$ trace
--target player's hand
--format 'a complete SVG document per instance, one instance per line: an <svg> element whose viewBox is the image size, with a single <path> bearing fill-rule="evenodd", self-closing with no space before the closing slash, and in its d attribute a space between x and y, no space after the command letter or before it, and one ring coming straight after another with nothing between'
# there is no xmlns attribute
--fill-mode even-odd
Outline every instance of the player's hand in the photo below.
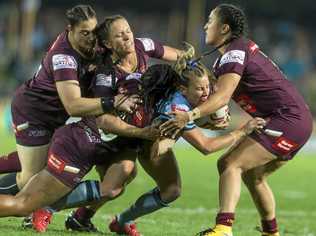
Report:
<svg viewBox="0 0 316 236"><path fill-rule="evenodd" d="M189 43L184 41L184 43L183 41L184 48L183 52L182 57L186 59L187 61L192 59L193 58L195 54L195 50L194 46Z"/></svg>
<svg viewBox="0 0 316 236"><path fill-rule="evenodd" d="M171 119L159 126L160 132L162 136L170 137L173 139L175 139L176 138L178 133L182 130L189 121L189 116L187 112L178 111L172 112L171 112L167 114L174 117Z"/></svg>
<svg viewBox="0 0 316 236"><path fill-rule="evenodd" d="M263 128L266 124L266 121L264 119L257 117L256 117L252 119L246 123L244 127L243 126L241 130L245 132L246 136L247 135L251 134L254 130L259 130Z"/></svg>
<svg viewBox="0 0 316 236"><path fill-rule="evenodd" d="M193 58L195 54L195 50L193 46L190 44L186 42L183 42L184 46L184 50L182 50L178 56L177 60L174 66L174 70L179 74L181 74L181 73L187 66L188 61L192 59Z"/></svg>
<svg viewBox="0 0 316 236"><path fill-rule="evenodd" d="M137 95L133 95L119 94L114 97L114 107L116 110L126 112L131 114L137 109L138 105L142 102L139 96Z"/></svg>
<svg viewBox="0 0 316 236"><path fill-rule="evenodd" d="M143 138L149 140L154 141L158 139L160 136L161 138L159 127L157 124L152 123L151 125L143 128L143 134L144 132Z"/></svg>

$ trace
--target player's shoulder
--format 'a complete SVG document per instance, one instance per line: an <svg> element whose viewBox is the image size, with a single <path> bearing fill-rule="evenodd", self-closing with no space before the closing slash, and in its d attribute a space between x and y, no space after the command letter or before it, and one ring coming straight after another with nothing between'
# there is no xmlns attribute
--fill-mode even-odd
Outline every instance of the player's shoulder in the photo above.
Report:
<svg viewBox="0 0 316 236"><path fill-rule="evenodd" d="M64 32L59 35L58 36L51 46L46 55L46 61L48 58L48 63L52 64L54 70L61 69L77 69L79 61L78 59L78 55L75 51L70 45L68 41L66 32Z"/></svg>
<svg viewBox="0 0 316 236"><path fill-rule="evenodd" d="M190 111L191 109L191 107L186 98L178 91L176 91L170 98L170 105L171 111Z"/></svg>
<svg viewBox="0 0 316 236"><path fill-rule="evenodd" d="M155 41L153 39L146 37L142 38L135 38L135 47L141 49L146 52L155 50Z"/></svg>

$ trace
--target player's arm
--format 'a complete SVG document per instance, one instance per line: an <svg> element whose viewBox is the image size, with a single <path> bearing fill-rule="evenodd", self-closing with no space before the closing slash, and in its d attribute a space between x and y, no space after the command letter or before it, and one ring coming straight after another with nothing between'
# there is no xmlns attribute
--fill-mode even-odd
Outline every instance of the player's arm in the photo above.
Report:
<svg viewBox="0 0 316 236"><path fill-rule="evenodd" d="M200 129L196 128L189 130L183 132L182 137L198 150L205 155L212 153L231 146L235 144L240 142L245 136L249 134L254 130L263 128L266 123L264 119L260 118L255 118L249 121L248 121L246 125L241 128L227 134L216 137L208 137L204 135Z"/></svg>
<svg viewBox="0 0 316 236"><path fill-rule="evenodd" d="M63 81L57 81L56 83L56 87L60 98L67 112L70 116L75 116L82 117L80 116L98 115L102 114L104 112L101 105L101 99L99 98L87 98L81 97L81 91L79 86L79 82L76 80L67 80Z"/></svg>
<svg viewBox="0 0 316 236"><path fill-rule="evenodd" d="M220 108L228 104L233 93L237 87L241 77L238 73L227 73L220 76L217 84L217 92L209 96L208 100L203 103L191 111L185 112L177 111L170 113L176 118L163 123L160 128L162 133L168 136L175 136L188 122L196 119L213 113Z"/></svg>
<svg viewBox="0 0 316 236"><path fill-rule="evenodd" d="M205 136L201 130L202 129L196 128L191 130L183 132L182 137L188 142L195 148L203 154L206 155L220 150L231 146L235 143L242 139L245 135L244 131L238 130L234 131L228 134L223 135L218 137L209 137Z"/></svg>
<svg viewBox="0 0 316 236"><path fill-rule="evenodd" d="M118 117L114 115L110 114L104 114L96 119L97 127L109 133L112 133L120 136L145 139L151 140L155 140L158 136L159 138L159 130L155 128L155 126L154 125L142 128L139 128L135 126L129 124L124 121Z"/></svg>
<svg viewBox="0 0 316 236"><path fill-rule="evenodd" d="M217 85L217 92L209 96L208 100L197 107L200 111L200 116L202 117L213 113L220 108L228 104L232 96L232 95L237 87L241 77L239 74L235 73L228 73L221 76L220 76L216 85Z"/></svg>
<svg viewBox="0 0 316 236"><path fill-rule="evenodd" d="M59 96L67 112L71 116L77 116L77 117L98 115L109 112L113 111L115 109L131 113L139 99L135 96L128 97L122 94L119 94L113 97L91 98L87 98L81 97L81 91L79 86L79 82L75 80L67 80L63 81L57 81L56 86Z"/></svg>
<svg viewBox="0 0 316 236"><path fill-rule="evenodd" d="M166 46L164 44L163 49L164 47L164 53L161 59L168 61L175 61L185 52L183 51L172 47Z"/></svg>

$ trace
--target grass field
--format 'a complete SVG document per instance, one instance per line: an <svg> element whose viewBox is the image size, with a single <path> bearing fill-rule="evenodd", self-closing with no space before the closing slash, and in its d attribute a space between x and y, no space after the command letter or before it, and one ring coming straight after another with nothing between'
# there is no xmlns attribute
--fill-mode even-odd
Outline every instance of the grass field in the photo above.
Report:
<svg viewBox="0 0 316 236"><path fill-rule="evenodd" d="M217 205L217 182L216 161L218 155L206 157L191 149L176 148L176 153L182 174L183 184L183 195L170 207L138 220L138 227L144 236L192 236L197 232L213 224ZM301 154L269 179L276 196L278 211L278 218L282 235L316 236L316 188L315 175L316 159L309 155ZM94 218L94 222L102 232L96 235L113 235L107 231L107 225L110 220L111 216L128 206L142 193L152 188L154 184L150 178L139 168L138 176L128 188L124 195L105 206ZM260 221L246 189L243 189L238 207L234 232L234 236L250 236L261 235L254 229ZM15 218L2 218L0 222L0 235L37 235L30 230L24 230L20 227L21 219ZM74 233L65 231L63 223L68 210L55 215L46 235L74 235ZM0 135L0 154L4 154L15 147L11 136ZM88 235L80 232L75 235ZM91 173L90 178L96 177Z"/></svg>

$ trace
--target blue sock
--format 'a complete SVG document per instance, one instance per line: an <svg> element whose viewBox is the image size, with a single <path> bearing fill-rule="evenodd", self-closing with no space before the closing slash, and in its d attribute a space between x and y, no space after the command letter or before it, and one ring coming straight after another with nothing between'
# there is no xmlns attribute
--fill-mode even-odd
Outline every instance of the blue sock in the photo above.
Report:
<svg viewBox="0 0 316 236"><path fill-rule="evenodd" d="M86 180L78 184L76 188L74 189L68 194L61 199L59 200L50 207L51 210L56 211L63 209L72 208L77 207L82 205L86 205L95 201L101 200L101 196L99 186L99 181Z"/></svg>
<svg viewBox="0 0 316 236"><path fill-rule="evenodd" d="M15 195L19 192L19 189L16 182L16 174L18 173L9 173L0 178L0 194L4 194Z"/></svg>
<svg viewBox="0 0 316 236"><path fill-rule="evenodd" d="M157 187L152 190L146 193L139 197L133 205L117 216L117 220L122 227L125 223L128 223L132 221L141 216L149 214L160 209L168 206L168 204L162 201L161 197L160 196L160 191Z"/></svg>

